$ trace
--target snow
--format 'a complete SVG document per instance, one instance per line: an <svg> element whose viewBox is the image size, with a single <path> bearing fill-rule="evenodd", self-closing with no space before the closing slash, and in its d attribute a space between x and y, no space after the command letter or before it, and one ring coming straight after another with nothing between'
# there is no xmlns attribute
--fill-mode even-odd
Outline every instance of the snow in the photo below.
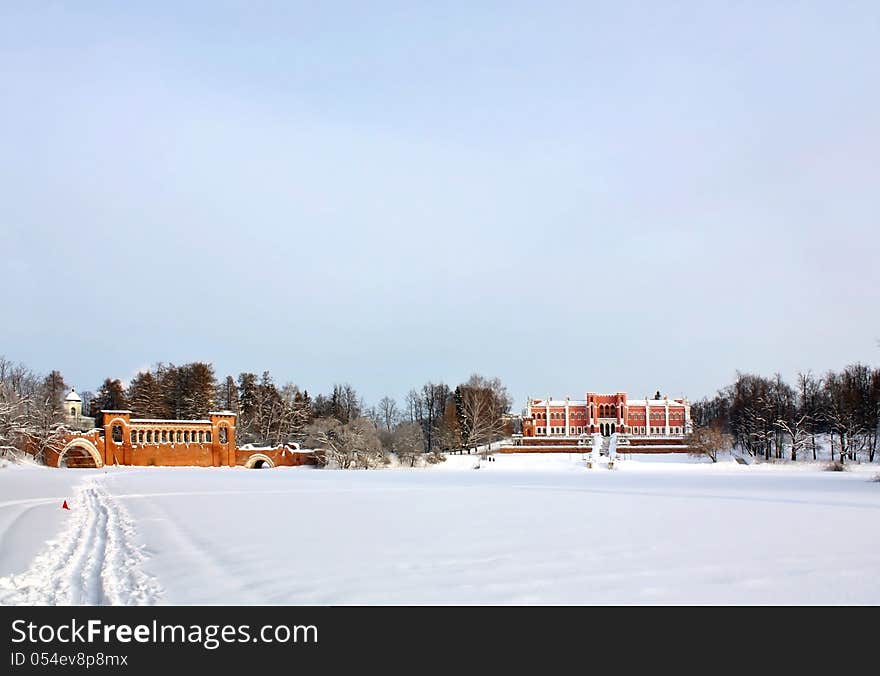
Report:
<svg viewBox="0 0 880 676"><path fill-rule="evenodd" d="M864 464L846 472L825 472L815 463L740 465L727 458L715 464L679 455L619 456L612 471L603 463L588 471L581 453L498 455L493 463L473 455L451 456L443 463L425 468L337 471L308 468L103 468L99 470L58 470L29 466L0 467L0 603L335 604L636 603L805 604L880 603L880 549L876 548L880 484L871 481L879 467ZM72 510L59 509L64 498Z"/></svg>

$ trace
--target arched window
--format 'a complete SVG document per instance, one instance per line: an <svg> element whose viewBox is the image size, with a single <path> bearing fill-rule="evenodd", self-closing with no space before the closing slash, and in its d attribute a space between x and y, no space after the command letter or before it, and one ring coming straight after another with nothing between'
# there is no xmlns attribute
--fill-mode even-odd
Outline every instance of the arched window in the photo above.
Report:
<svg viewBox="0 0 880 676"><path fill-rule="evenodd" d="M204 434L206 443L211 443L212 441L212 435L211 431L206 431Z"/></svg>
<svg viewBox="0 0 880 676"><path fill-rule="evenodd" d="M112 431L112 439L114 443L119 444L123 443L123 433L122 426L118 424L112 426L111 433Z"/></svg>
<svg viewBox="0 0 880 676"><path fill-rule="evenodd" d="M183 433L183 442L187 445L190 441L190 432L186 429Z"/></svg>
<svg viewBox="0 0 880 676"><path fill-rule="evenodd" d="M153 431L150 430L146 431L146 443L150 444L151 442L152 444L152 432Z"/></svg>
<svg viewBox="0 0 880 676"><path fill-rule="evenodd" d="M71 417L75 417L76 413L76 409L75 407L71 407L70 411L70 415Z"/></svg>
<svg viewBox="0 0 880 676"><path fill-rule="evenodd" d="M137 443L137 435L135 431L131 431L130 436L130 443L133 445Z"/></svg>

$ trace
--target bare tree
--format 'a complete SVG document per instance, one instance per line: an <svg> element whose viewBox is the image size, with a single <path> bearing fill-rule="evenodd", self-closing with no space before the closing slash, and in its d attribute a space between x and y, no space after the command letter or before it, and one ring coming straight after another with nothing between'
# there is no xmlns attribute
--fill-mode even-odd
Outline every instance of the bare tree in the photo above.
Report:
<svg viewBox="0 0 880 676"><path fill-rule="evenodd" d="M397 425L392 434L391 442L392 448L402 462L409 462L410 467L414 467L417 460L424 452L424 446L422 430L420 426L415 423L404 422Z"/></svg>
<svg viewBox="0 0 880 676"><path fill-rule="evenodd" d="M798 378L799 401L800 411L804 418L804 422L809 439L809 446L811 450L813 461L817 460L817 437L823 409L823 382L808 371L799 373Z"/></svg>
<svg viewBox="0 0 880 676"><path fill-rule="evenodd" d="M318 418L309 426L307 442L322 449L326 465L334 465L341 469L360 467L365 469L378 466L384 462L385 458L375 426L367 418L359 417L347 423L343 423L335 418Z"/></svg>
<svg viewBox="0 0 880 676"><path fill-rule="evenodd" d="M379 401L376 412L379 425L389 432L393 430L400 417L400 413L394 399L390 397L386 396Z"/></svg>
<svg viewBox="0 0 880 676"><path fill-rule="evenodd" d="M0 356L0 456L16 451L25 451L42 461L47 450L52 449L60 452L62 440L67 431L64 422L64 412L60 402L66 386L60 373L54 370L42 380L22 364L15 364Z"/></svg>
<svg viewBox="0 0 880 676"><path fill-rule="evenodd" d="M503 415L508 412L512 400L498 378L488 380L474 373L466 383L456 388L455 399L460 421L461 435L464 446L469 449L485 445L487 454L491 449L491 444L504 436L506 427Z"/></svg>
<svg viewBox="0 0 880 676"><path fill-rule="evenodd" d="M864 422L859 413L857 398L858 394L853 382L853 373L848 368L841 373L829 372L825 378L825 389L827 393L827 408L824 416L831 430L831 458L833 462L836 449L840 462L855 460L865 441L865 431Z"/></svg>
<svg viewBox="0 0 880 676"><path fill-rule="evenodd" d="M807 428L808 417L804 414L792 416L788 419L781 418L775 422L776 427L786 436L787 443L790 453L790 458L793 462L798 460L798 453L803 449L807 447L810 437Z"/></svg>
<svg viewBox="0 0 880 676"><path fill-rule="evenodd" d="M733 436L725 432L718 427L708 426L710 427L698 427L689 435L687 443L692 455L708 457L713 463L717 462L717 457L719 452L729 452L733 446Z"/></svg>

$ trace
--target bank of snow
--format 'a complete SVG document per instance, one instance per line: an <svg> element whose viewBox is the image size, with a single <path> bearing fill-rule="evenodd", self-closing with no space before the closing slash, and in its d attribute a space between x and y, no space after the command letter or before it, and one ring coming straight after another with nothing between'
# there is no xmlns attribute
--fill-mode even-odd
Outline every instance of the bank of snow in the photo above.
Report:
<svg viewBox="0 0 880 676"><path fill-rule="evenodd" d="M586 470L580 454L498 456L492 463L467 454L424 469L329 471L295 468L265 470L173 468L109 468L97 471L108 498L125 510L133 528L126 546L149 555L137 565L146 578L142 601L166 603L382 603L880 603L876 526L880 510L880 485L870 481L871 469L832 474L814 466L743 466L727 459L716 463L679 456L634 456L620 460L615 469ZM19 484L19 498L28 493L35 509L63 496L70 486L96 472L44 470L0 470L2 543L39 552L52 525L71 527L70 519L53 511L32 531L15 526L19 505L9 504L6 491ZM8 557L0 575L24 574L34 557Z"/></svg>

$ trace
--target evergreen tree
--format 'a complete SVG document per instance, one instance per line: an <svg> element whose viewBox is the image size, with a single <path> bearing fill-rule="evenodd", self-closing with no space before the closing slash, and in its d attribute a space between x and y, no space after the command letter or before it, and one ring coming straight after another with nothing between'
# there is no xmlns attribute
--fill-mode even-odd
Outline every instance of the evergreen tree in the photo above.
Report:
<svg viewBox="0 0 880 676"><path fill-rule="evenodd" d="M61 373L57 370L53 370L43 379L40 406L45 408L47 413L54 417L62 417L64 409L64 401L68 388Z"/></svg>
<svg viewBox="0 0 880 676"><path fill-rule="evenodd" d="M149 371L138 373L132 380L127 391L127 398L134 416L138 418L154 418L159 419L169 417L168 412L159 381L153 373Z"/></svg>
<svg viewBox="0 0 880 676"><path fill-rule="evenodd" d="M214 400L218 409L237 412L239 404L238 391L235 379L230 375L225 378L216 388Z"/></svg>
<svg viewBox="0 0 880 676"><path fill-rule="evenodd" d="M209 364L204 362L193 362L180 367L178 372L181 383L180 390L182 395L181 410L184 419L202 419L207 417L209 412L213 409L213 399L216 383L213 367Z"/></svg>
<svg viewBox="0 0 880 676"><path fill-rule="evenodd" d="M183 398L182 384L178 368L173 364L167 364L159 363L156 368L156 378L162 392L162 397L167 417L174 419L183 419L183 408L182 404Z"/></svg>
<svg viewBox="0 0 880 676"><path fill-rule="evenodd" d="M92 403L92 411L96 421L96 426L102 427L104 423L102 411L107 410L122 410L127 408L127 401L125 395L125 388L120 380L107 378L102 384L95 396Z"/></svg>

